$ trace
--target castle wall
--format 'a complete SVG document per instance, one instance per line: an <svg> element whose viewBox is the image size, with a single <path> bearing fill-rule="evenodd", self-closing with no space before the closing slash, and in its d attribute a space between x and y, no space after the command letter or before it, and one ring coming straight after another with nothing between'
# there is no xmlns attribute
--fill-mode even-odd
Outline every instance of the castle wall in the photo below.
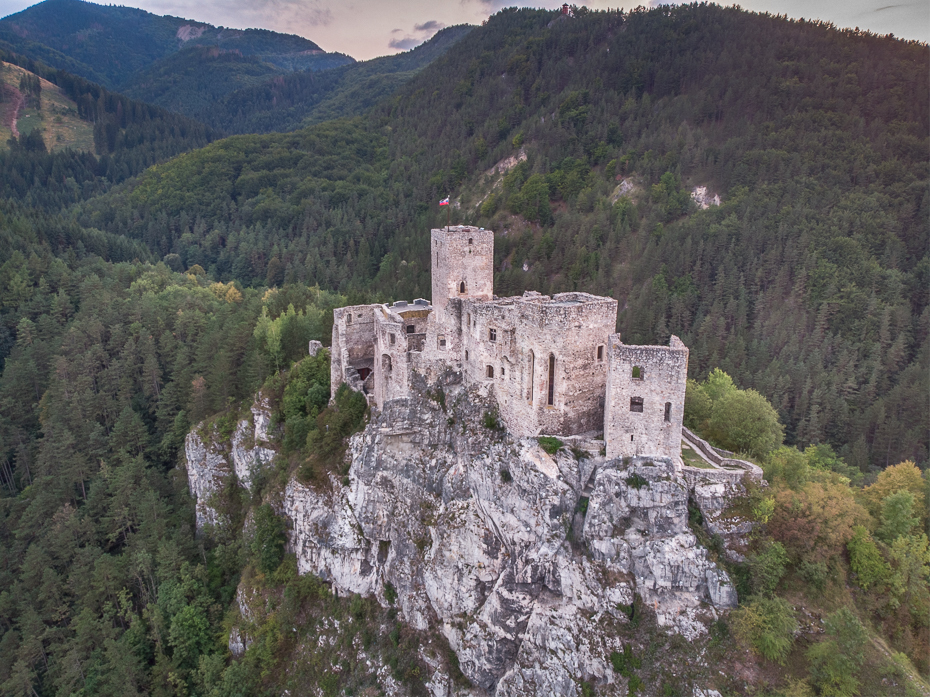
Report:
<svg viewBox="0 0 930 697"><path fill-rule="evenodd" d="M400 313L393 311L391 307L379 304L374 314L375 320L375 353L373 387L373 401L381 409L388 400L406 397L409 393L409 348L407 326L416 326L412 319L408 321ZM417 318L425 324L426 318Z"/></svg>
<svg viewBox="0 0 930 697"><path fill-rule="evenodd" d="M501 418L510 432L521 437L542 434L567 435L600 430L603 424L603 401L607 370L607 338L615 328L617 305L615 300L582 293L565 293L550 298L530 292L523 297L506 298L488 302L463 302L462 365L468 381L493 384L498 400ZM552 360L552 387L550 404L550 356Z"/></svg>
<svg viewBox="0 0 930 697"><path fill-rule="evenodd" d="M349 382L351 387L358 391L363 391L363 385L368 373L374 369L375 337L374 312L378 305L361 305L334 309L334 320L331 349L331 396L334 397L339 386L344 382Z"/></svg>
<svg viewBox="0 0 930 697"><path fill-rule="evenodd" d="M631 346L621 343L619 333L610 337L608 348L609 369L607 378L604 429L607 458L642 455L679 459L689 351L678 337L672 335L669 346ZM634 377L634 368L638 368L639 377Z"/></svg>

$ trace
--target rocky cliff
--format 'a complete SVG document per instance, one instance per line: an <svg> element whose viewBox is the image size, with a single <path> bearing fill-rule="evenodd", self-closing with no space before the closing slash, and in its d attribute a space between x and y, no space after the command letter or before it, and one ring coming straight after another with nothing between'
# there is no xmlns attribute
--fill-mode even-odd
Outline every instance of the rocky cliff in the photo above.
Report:
<svg viewBox="0 0 930 697"><path fill-rule="evenodd" d="M630 622L634 606L653 614L658 625L691 641L701 636L720 612L736 606L736 592L726 573L714 563L688 526L689 485L678 463L659 458L607 459L601 456L601 441L577 439L551 456L533 439L514 439L497 427L492 395L456 384L453 376L439 390L388 403L348 445L349 476L312 487L292 478L275 499L289 522L289 548L296 554L299 572L317 574L339 592L374 596L384 605L396 601L401 618L414 627L444 633L477 694L517 695L580 694L580 680L596 683L609 693L626 694L626 679L612 669L609 654L623 649L617 632ZM191 491L197 498L198 525L216 520L209 497L232 471L248 487L250 468L268 461L271 451L258 443L267 442L268 404L253 407L254 433L243 420L226 448L192 431L187 440L187 465ZM430 681L432 694L447 694L449 679L437 673ZM719 514L722 496L697 497L718 508L708 514ZM696 484L707 487L709 474Z"/></svg>

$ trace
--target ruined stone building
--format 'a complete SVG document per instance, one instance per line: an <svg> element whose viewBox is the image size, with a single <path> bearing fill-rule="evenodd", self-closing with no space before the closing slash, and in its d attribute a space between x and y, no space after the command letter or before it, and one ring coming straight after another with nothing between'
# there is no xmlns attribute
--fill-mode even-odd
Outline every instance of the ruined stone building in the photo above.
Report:
<svg viewBox="0 0 930 697"><path fill-rule="evenodd" d="M334 310L331 374L333 395L343 382L366 395L372 407L381 408L390 400L408 397L414 372L431 382L449 369L461 372L466 384L485 385L494 392L503 424L514 436L567 436L602 432L608 457L650 455L679 459L688 356L688 348L674 335L669 346L627 346L615 332L618 303L615 299L574 292L545 296L535 292L500 299L493 294L494 232L469 225L431 230L432 302L424 300L344 307Z"/></svg>

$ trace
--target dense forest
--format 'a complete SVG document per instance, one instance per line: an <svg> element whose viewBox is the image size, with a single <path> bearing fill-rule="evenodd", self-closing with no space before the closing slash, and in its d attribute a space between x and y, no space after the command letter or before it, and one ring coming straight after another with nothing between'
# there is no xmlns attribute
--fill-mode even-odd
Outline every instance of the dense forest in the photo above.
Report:
<svg viewBox="0 0 930 697"><path fill-rule="evenodd" d="M319 580L295 576L293 556L283 554L283 530L262 497L319 455L321 433L346 434L362 415L346 404L320 409L326 366L305 356L308 339L328 340L334 306L377 299L410 299L429 294L428 228L446 222L435 202L451 194L451 219L496 230L496 292L585 290L619 298L618 329L629 343L663 342L676 333L692 348L686 418L702 434L751 453L765 469L769 489L749 492L746 503L759 528L746 564L728 564L742 603L696 650L737 653L759 665L758 695L919 694L928 671L930 554L926 537L930 258L928 48L919 44L716 6L692 5L631 12L501 11L365 115L313 124L291 133L217 138L213 129L13 54L0 55L60 86L94 124L97 153L49 153L28 137L0 155L0 644L0 695L272 695L299 685L317 685L323 694L362 693L371 676L317 640L323 620L339 619L349 646L357 634L416 695L418 636L370 600L334 597ZM251 510L258 527L248 540L226 529L198 539L180 453L185 433L207 418L226 433L262 386L270 393L286 456L251 499L223 492L238 522ZM230 659L225 619L242 578L275 598L243 660ZM284 80L286 116L269 109L267 87L252 88L249 111L223 113L224 129L293 128L311 84ZM774 436L764 448L743 447L725 427L746 396L773 406ZM328 88L318 103L365 105L372 71ZM721 197L721 205L700 209L689 194L698 185ZM799 640L798 622L820 622L823 632Z"/></svg>

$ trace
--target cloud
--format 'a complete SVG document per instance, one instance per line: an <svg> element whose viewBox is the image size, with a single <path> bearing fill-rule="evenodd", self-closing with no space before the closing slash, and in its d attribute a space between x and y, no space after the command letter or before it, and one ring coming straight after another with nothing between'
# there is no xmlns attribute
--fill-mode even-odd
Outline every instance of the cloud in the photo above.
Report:
<svg viewBox="0 0 930 697"><path fill-rule="evenodd" d="M423 43L423 39L408 36L400 39L391 39L389 42L389 48L405 51L411 49Z"/></svg>
<svg viewBox="0 0 930 697"><path fill-rule="evenodd" d="M423 23L414 25L412 32L406 34L402 37L391 38L388 45L393 49L403 51L409 50L423 43L429 39L437 32L445 27L445 24L437 20L429 20ZM399 29L393 29L391 35L404 34L403 30Z"/></svg>
<svg viewBox="0 0 930 697"><path fill-rule="evenodd" d="M424 23L414 25L414 32L428 32L433 34L446 27L444 23L435 20L431 20Z"/></svg>

